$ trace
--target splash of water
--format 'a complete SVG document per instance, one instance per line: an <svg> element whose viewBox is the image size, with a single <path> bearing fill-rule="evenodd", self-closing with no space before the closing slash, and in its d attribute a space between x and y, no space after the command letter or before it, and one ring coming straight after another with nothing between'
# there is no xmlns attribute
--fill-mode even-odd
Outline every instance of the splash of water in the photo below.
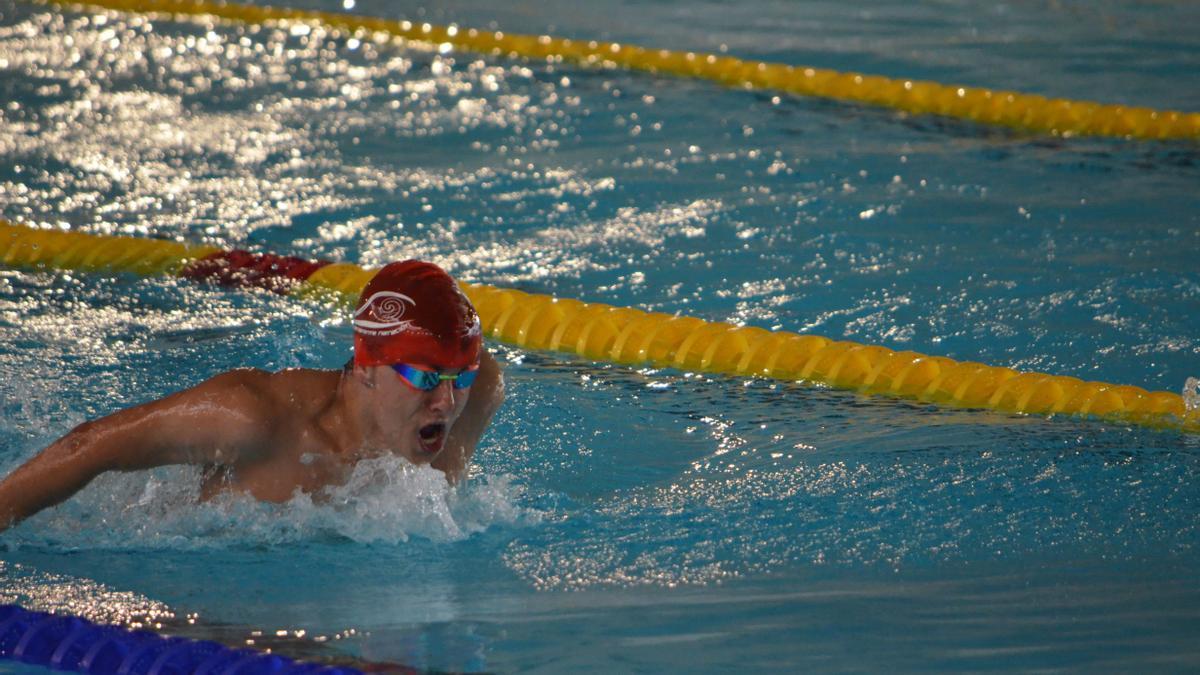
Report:
<svg viewBox="0 0 1200 675"><path fill-rule="evenodd" d="M1190 412L1195 410L1200 409L1200 378L1192 377L1188 377L1185 382L1182 393L1186 410Z"/></svg>
<svg viewBox="0 0 1200 675"><path fill-rule="evenodd" d="M287 503L264 503L242 494L225 493L207 502L199 499L200 472L196 467L171 467L138 474L105 474L69 502L31 518L6 536L7 544L77 548L184 550L192 549L279 546L308 541L348 540L360 543L399 544L415 536L437 542L460 541L489 529L538 522L539 512L519 505L522 491L508 476L485 477L456 488L448 485L442 472L392 456L359 461L346 484L327 488L314 495L297 492Z"/></svg>

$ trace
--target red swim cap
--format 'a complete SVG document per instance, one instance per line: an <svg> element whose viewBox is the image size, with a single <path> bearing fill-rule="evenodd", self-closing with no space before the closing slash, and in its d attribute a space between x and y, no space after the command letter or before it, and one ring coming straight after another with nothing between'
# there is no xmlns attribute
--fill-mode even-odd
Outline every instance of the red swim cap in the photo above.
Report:
<svg viewBox="0 0 1200 675"><path fill-rule="evenodd" d="M481 345L481 330L478 316L470 302L450 276L435 264L416 260L390 263L378 271L361 293L353 319L355 338L354 363L360 366L389 365L399 363L422 365L439 369L465 369L478 363Z"/></svg>

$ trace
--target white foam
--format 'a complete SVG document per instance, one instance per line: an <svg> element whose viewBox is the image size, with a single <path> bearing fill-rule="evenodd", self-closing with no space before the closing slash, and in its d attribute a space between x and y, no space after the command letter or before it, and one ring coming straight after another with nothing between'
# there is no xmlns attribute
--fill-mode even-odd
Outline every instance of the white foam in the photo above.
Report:
<svg viewBox="0 0 1200 675"><path fill-rule="evenodd" d="M538 522L540 513L519 505L522 490L507 476L485 477L455 488L448 485L443 473L426 466L415 466L398 456L359 461L347 483L310 495L297 492L289 501L279 504L260 502L246 495L227 493L203 503L199 498L200 471L194 467L174 467L147 472L103 475L69 502L26 521L5 539L13 543L79 548L166 549L285 545L296 542L345 539L363 543L400 543L416 537L439 542L458 541L497 526L510 526Z"/></svg>
<svg viewBox="0 0 1200 675"><path fill-rule="evenodd" d="M1183 400L1187 411L1192 411L1200 409L1200 379L1193 377L1188 377L1185 382L1182 393Z"/></svg>

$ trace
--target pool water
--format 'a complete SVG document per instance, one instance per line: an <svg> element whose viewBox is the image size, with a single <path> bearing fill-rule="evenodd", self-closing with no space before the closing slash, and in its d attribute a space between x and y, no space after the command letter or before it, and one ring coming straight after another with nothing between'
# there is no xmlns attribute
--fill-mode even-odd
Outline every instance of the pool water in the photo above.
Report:
<svg viewBox="0 0 1200 675"><path fill-rule="evenodd" d="M370 265L420 255L473 282L840 338L994 364L1176 391L1200 371L1200 152L1195 144L1049 138L951 120L641 74L486 57L310 29L174 22L0 0L0 218L85 231L174 238ZM163 631L272 648L289 655L470 672L1017 669L1193 670L1200 666L1200 438L1100 421L946 409L790 383L620 367L492 344L505 366L509 397L479 449L469 485L451 491L437 473L388 459L365 464L323 504L303 495L277 506L229 496L198 505L198 474L188 467L102 477L73 499L0 536L0 599L107 621L164 625ZM678 3L419 3L360 0L354 13L727 53L758 59L1172 109L1200 110L1200 5L1099 2L814 2ZM336 308L161 279L1 270L0 287L0 470L7 472L76 424L202 381L228 368L340 367L352 335Z"/></svg>

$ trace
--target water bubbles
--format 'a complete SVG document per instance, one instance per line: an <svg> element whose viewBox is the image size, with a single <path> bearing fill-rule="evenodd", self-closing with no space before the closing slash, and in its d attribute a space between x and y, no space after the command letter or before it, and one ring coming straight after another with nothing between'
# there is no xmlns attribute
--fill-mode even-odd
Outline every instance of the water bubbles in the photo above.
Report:
<svg viewBox="0 0 1200 675"><path fill-rule="evenodd" d="M1186 410L1190 412L1200 410L1200 379L1193 377L1188 377L1185 382L1182 393Z"/></svg>

